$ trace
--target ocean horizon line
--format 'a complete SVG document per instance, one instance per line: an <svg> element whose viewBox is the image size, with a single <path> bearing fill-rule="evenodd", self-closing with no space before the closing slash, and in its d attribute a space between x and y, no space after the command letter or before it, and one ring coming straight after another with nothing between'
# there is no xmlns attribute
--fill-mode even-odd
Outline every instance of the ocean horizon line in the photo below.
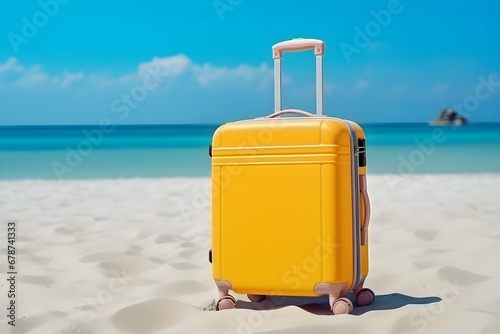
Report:
<svg viewBox="0 0 500 334"><path fill-rule="evenodd" d="M77 129L107 127L119 128L123 129L130 128L187 128L216 128L226 123L238 121L239 120L235 120L223 123L153 123L121 124L113 124L113 123L104 125L100 124L45 124L41 125L37 124L25 124L21 125L17 124L7 125L0 125L0 130L47 129L49 130L54 129ZM355 122L363 127L392 126L396 127L413 126L426 126L430 125L429 122ZM462 127L466 128L472 126L500 126L500 122L494 121L496 122L472 122L466 125L438 125L434 127Z"/></svg>

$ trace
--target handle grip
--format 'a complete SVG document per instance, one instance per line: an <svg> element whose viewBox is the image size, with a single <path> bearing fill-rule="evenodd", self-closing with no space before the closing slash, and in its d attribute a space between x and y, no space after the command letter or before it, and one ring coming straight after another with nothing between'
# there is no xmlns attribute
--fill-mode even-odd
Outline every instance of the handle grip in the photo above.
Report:
<svg viewBox="0 0 500 334"><path fill-rule="evenodd" d="M287 110L282 110L274 113L270 115L265 117L266 118L275 118L280 116L284 114L290 113L299 114L304 116L313 117L314 115L310 113L301 110L295 109L285 109Z"/></svg>
<svg viewBox="0 0 500 334"><path fill-rule="evenodd" d="M370 219L371 213L371 206L369 198L367 191L367 186L366 175L359 175L360 187L360 194L364 204L364 218L362 223L361 232L361 245L366 245L368 238L368 227Z"/></svg>
<svg viewBox="0 0 500 334"><path fill-rule="evenodd" d="M303 51L311 49L314 49L315 55L324 55L325 45L323 41L315 39L306 39L299 38L290 40L278 43L273 46L273 59L283 58L283 51Z"/></svg>

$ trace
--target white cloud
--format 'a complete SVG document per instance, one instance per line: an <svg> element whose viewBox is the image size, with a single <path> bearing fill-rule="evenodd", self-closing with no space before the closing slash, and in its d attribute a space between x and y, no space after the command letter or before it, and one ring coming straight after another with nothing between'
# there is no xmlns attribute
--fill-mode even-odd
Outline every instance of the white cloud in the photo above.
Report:
<svg viewBox="0 0 500 334"><path fill-rule="evenodd" d="M162 82L166 78L174 80L184 74L188 74L188 79L203 87L218 82L245 82L255 81L255 88L261 87L267 82L272 82L273 71L265 64L255 67L247 65L240 65L234 68L222 67L215 66L208 63L201 65L193 63L191 59L182 54L168 57L155 57L149 61L140 63L135 72L116 77L100 73L91 73L86 75L81 71L74 73L66 71L61 75L51 76L44 71L41 66L36 65L27 68L19 64L18 60L13 57L8 59L5 64L0 64L0 85L12 84L18 87L25 88L42 84L47 88L62 89L67 89L77 82L84 81L93 87L106 87L121 86L135 82L139 83L147 76L161 78Z"/></svg>
<svg viewBox="0 0 500 334"><path fill-rule="evenodd" d="M355 89L361 90L366 89L370 87L370 82L367 80L362 78L358 80L355 85Z"/></svg>
<svg viewBox="0 0 500 334"><path fill-rule="evenodd" d="M24 68L24 67L18 64L18 62L17 58L13 57L12 57L8 59L5 64L0 64L0 74L8 72L19 72L25 69Z"/></svg>
<svg viewBox="0 0 500 334"><path fill-rule="evenodd" d="M140 63L136 74L140 77L142 77L149 74L153 71L158 74L164 77L171 76L175 76L180 74L184 72L193 66L192 62L186 55L180 54L175 56L159 58L160 57L154 57L151 61L147 62Z"/></svg>
<svg viewBox="0 0 500 334"><path fill-rule="evenodd" d="M27 68L19 64L17 58L10 58L6 63L0 66L0 79L2 82L2 86L4 86L8 83L10 83L18 87L30 87L43 84L53 88L64 89L73 83L83 79L85 74L81 71L76 73L72 73L65 70L61 76L50 77L46 72L44 72L41 66L37 65ZM1 80L8 76L9 76L12 81L8 82L10 80Z"/></svg>
<svg viewBox="0 0 500 334"><path fill-rule="evenodd" d="M216 67L208 63L207 63L202 66L194 65L192 69L197 81L202 85L205 86L212 82L224 79L241 80L245 82L261 78L267 78L272 71L266 64L263 64L259 67L253 67L246 65L241 65L232 69L225 67Z"/></svg>
<svg viewBox="0 0 500 334"><path fill-rule="evenodd" d="M17 86L29 86L41 84L50 79L48 75L42 70L41 66L36 65L28 68L24 68L20 71L11 71L14 72L18 72L19 76L13 83ZM4 72L7 73L9 72Z"/></svg>
<svg viewBox="0 0 500 334"><path fill-rule="evenodd" d="M59 85L58 86L59 88L64 89L74 82L81 81L84 77L84 73L81 71L76 73L72 73L67 71L65 71L62 76L63 77L56 77L54 78L54 82Z"/></svg>
<svg viewBox="0 0 500 334"><path fill-rule="evenodd" d="M219 68L213 66L207 63L202 66L196 65L194 68L194 72L196 77L196 81L200 83L201 85L206 86L210 81L219 80L224 77L228 75L228 69L223 67Z"/></svg>
<svg viewBox="0 0 500 334"><path fill-rule="evenodd" d="M136 75L126 75L118 78L114 78L105 73L101 73L97 74L95 73L91 73L86 77L86 81L91 85L97 87L104 88L117 86L119 84L123 84L127 83L133 79Z"/></svg>

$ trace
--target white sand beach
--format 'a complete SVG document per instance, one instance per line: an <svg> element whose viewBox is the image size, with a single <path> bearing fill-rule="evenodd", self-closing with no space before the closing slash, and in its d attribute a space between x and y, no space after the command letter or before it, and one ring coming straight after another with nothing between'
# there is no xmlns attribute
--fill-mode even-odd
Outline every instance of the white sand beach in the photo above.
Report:
<svg viewBox="0 0 500 334"><path fill-rule="evenodd" d="M210 246L209 201L207 196L208 178L185 178L51 181L37 180L0 181L0 269L2 280L0 291L0 333L138 333L409 333L499 333L500 326L500 174L459 174L455 175L369 175L368 184L373 210L370 232L371 248L371 270L365 285L376 293L376 303L366 307L356 307L351 315L331 315L326 298L275 298L272 309L260 310L243 295L237 295L237 310L213 311L213 302L219 294L212 280L207 254ZM7 223L13 220L17 223L17 246L16 327L8 326L8 304Z"/></svg>

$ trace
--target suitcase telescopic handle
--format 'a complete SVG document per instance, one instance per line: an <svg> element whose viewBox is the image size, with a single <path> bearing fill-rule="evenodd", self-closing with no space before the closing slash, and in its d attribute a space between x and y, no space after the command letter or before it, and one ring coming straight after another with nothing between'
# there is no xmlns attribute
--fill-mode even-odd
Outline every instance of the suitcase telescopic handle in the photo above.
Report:
<svg viewBox="0 0 500 334"><path fill-rule="evenodd" d="M324 115L323 82L323 57L325 50L325 44L323 41L315 39L302 39L300 38L282 42L277 44L272 47L273 51L274 65L274 76L275 98L275 112L278 112L282 110L282 69L281 60L285 51L301 51L313 49L316 56L316 106L318 115Z"/></svg>

